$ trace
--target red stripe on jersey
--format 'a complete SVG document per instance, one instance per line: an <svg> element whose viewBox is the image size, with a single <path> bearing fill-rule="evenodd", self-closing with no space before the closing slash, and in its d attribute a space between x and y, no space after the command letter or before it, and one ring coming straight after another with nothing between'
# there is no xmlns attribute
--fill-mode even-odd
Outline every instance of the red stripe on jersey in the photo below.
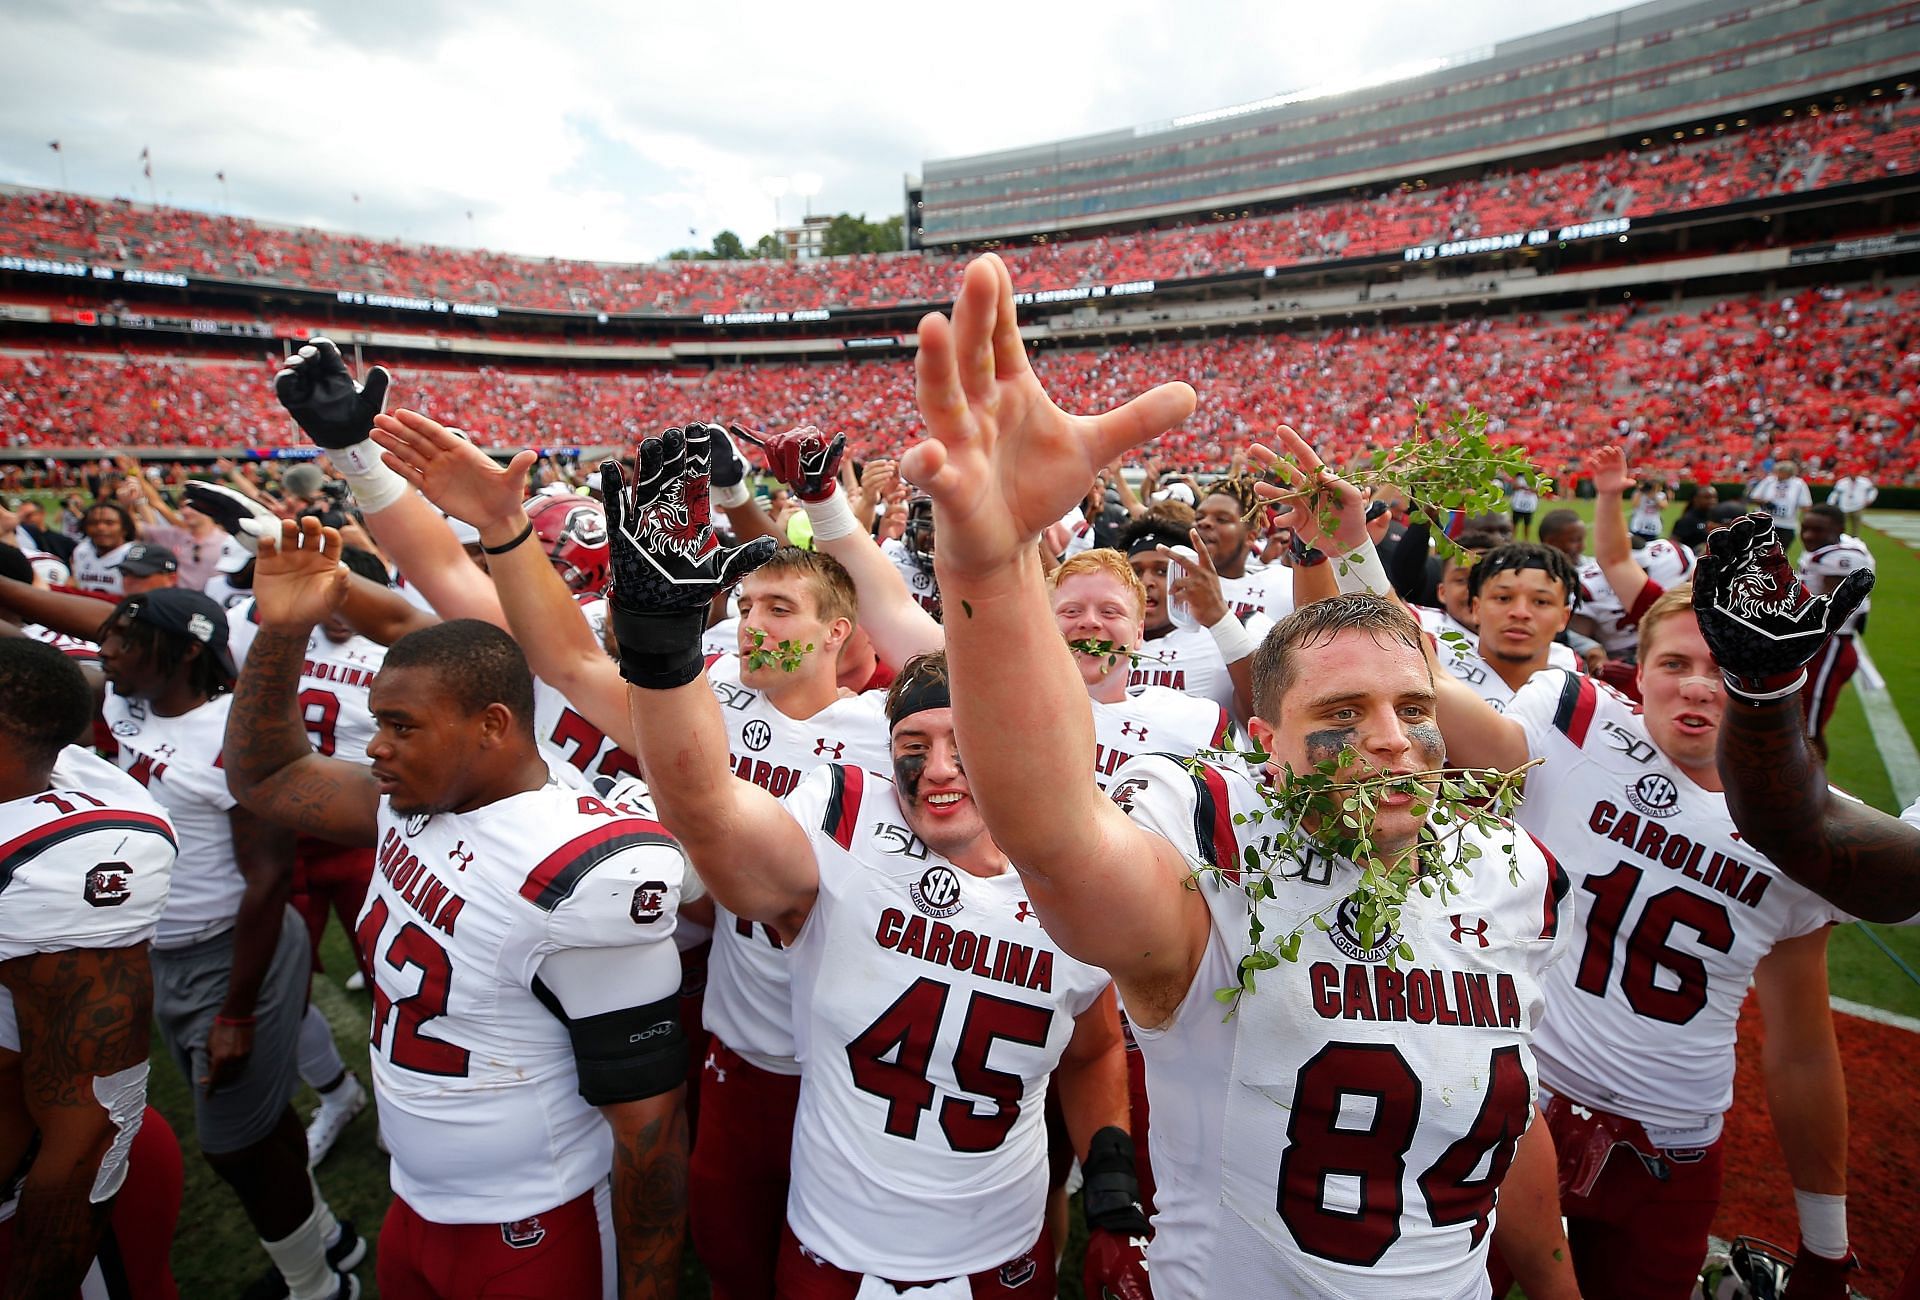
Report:
<svg viewBox="0 0 1920 1300"><path fill-rule="evenodd" d="M1219 710L1218 724L1210 744L1216 749L1224 748L1229 737L1231 723L1227 711L1224 707Z"/></svg>
<svg viewBox="0 0 1920 1300"><path fill-rule="evenodd" d="M1563 732L1576 747L1583 745L1597 705L1597 690L1592 680L1582 674L1568 672L1554 719L1555 727Z"/></svg>
<svg viewBox="0 0 1920 1300"><path fill-rule="evenodd" d="M1543 899L1543 925L1538 938L1549 941L1556 937L1558 929L1558 906L1570 889L1570 880L1552 852L1535 836L1528 830L1529 837L1540 851L1548 867L1547 887Z"/></svg>
<svg viewBox="0 0 1920 1300"><path fill-rule="evenodd" d="M1208 764L1201 764L1194 778L1197 795L1195 827L1199 849L1229 882L1238 883L1240 879L1238 848L1231 817L1230 798L1224 776L1220 770Z"/></svg>
<svg viewBox="0 0 1920 1300"><path fill-rule="evenodd" d="M40 853L68 839L96 830L121 829L152 832L160 835L177 850L177 842L173 830L163 818L135 811L109 808L67 814L0 845L0 890L4 888L18 868Z"/></svg>
<svg viewBox="0 0 1920 1300"><path fill-rule="evenodd" d="M863 791L864 771L857 766L829 764L832 781L832 791L826 810L822 827L841 848L850 850L858 822Z"/></svg>
<svg viewBox="0 0 1920 1300"><path fill-rule="evenodd" d="M579 877L599 862L626 848L641 844L676 844L671 836L656 822L630 817L612 820L566 843L543 859L526 878L518 891L523 898L549 911L570 894Z"/></svg>
<svg viewBox="0 0 1920 1300"><path fill-rule="evenodd" d="M1659 583L1649 578L1631 607L1626 610L1622 623L1627 627L1635 627L1651 606L1665 590Z"/></svg>
<svg viewBox="0 0 1920 1300"><path fill-rule="evenodd" d="M710 669L716 661L725 656L723 652L715 652L706 655L704 659L704 667Z"/></svg>

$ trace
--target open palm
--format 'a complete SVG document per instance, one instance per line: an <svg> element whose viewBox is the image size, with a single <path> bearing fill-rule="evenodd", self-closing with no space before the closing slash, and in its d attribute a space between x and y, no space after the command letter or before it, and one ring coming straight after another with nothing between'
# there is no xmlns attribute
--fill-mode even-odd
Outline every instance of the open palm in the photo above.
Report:
<svg viewBox="0 0 1920 1300"><path fill-rule="evenodd" d="M254 598L261 623L271 625L316 625L330 616L345 598L349 574L341 562L341 536L336 529L322 526L316 517L282 521L278 536L269 535L260 539L255 567Z"/></svg>
<svg viewBox="0 0 1920 1300"><path fill-rule="evenodd" d="M936 563L942 572L977 577L1016 561L1050 525L1083 499L1098 470L1129 449L1150 441L1188 418L1197 398L1185 383L1166 383L1103 415L1072 416L1053 403L1034 374L1018 332L1010 275L999 257L989 254L969 264L951 319L933 313L921 321L916 369L918 402L930 436L904 454L900 471L934 499L937 527Z"/></svg>
<svg viewBox="0 0 1920 1300"><path fill-rule="evenodd" d="M383 448L389 465L443 511L481 530L516 516L526 495L528 473L538 456L531 450L520 451L504 469L460 434L417 412L402 409L375 417L372 439Z"/></svg>

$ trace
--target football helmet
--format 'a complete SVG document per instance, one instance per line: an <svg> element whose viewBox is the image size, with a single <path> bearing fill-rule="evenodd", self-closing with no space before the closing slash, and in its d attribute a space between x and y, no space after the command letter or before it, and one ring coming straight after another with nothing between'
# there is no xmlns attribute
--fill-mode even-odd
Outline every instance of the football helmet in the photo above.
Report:
<svg viewBox="0 0 1920 1300"><path fill-rule="evenodd" d="M561 495L541 494L525 502L525 511L548 557L570 589L577 593L599 593L608 584L610 564L610 551L605 509L600 502L573 494Z"/></svg>
<svg viewBox="0 0 1920 1300"><path fill-rule="evenodd" d="M930 497L922 493L917 493L909 499L903 543L921 572L931 575L934 561L934 532L933 503Z"/></svg>

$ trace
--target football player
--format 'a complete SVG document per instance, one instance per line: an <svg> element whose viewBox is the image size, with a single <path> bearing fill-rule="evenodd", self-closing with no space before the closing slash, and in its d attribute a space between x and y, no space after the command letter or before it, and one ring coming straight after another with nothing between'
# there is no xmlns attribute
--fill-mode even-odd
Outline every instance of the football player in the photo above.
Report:
<svg viewBox="0 0 1920 1300"><path fill-rule="evenodd" d="M1194 530L1208 554L1228 608L1243 622L1258 614L1271 623L1282 618L1294 608L1293 577L1288 565L1263 566L1253 555L1250 543L1255 519L1265 516L1266 508L1249 478L1228 476L1209 484L1196 509Z"/></svg>
<svg viewBox="0 0 1920 1300"><path fill-rule="evenodd" d="M88 732L95 711L91 690L79 667L52 646L12 636L0 641L0 841L6 845L7 879L0 904L0 1170L21 1171L17 1189L8 1188L11 1238L29 1247L4 1250L0 1290L15 1296L71 1297L94 1266L116 1193L121 1192L145 1109L153 996L147 949L166 906L178 840L168 814L139 784L73 742ZM137 1210L156 1216L162 1208L157 1197Z"/></svg>
<svg viewBox="0 0 1920 1300"><path fill-rule="evenodd" d="M1552 667L1575 668L1573 652L1555 639L1566 627L1578 600L1579 579L1562 553L1542 544L1521 542L1502 545L1485 552L1465 569L1473 622L1478 629L1470 644L1455 635L1434 638L1439 663L1495 708L1500 710L1534 673Z"/></svg>
<svg viewBox="0 0 1920 1300"><path fill-rule="evenodd" d="M1864 543L1843 531L1846 515L1838 506L1823 502L1809 507L1801 517L1800 536L1803 552L1798 568L1799 581L1814 595L1832 594L1851 572L1874 569L1874 557ZM1809 684L1804 696L1811 738L1824 759L1827 753L1825 731L1841 691L1858 668L1859 654L1854 641L1864 629L1871 599L1863 600L1846 621L1835 628L1810 668Z"/></svg>
<svg viewBox="0 0 1920 1300"><path fill-rule="evenodd" d="M1146 1056L1159 1206L1149 1258L1157 1296L1481 1296L1496 1192L1522 1150L1537 1176L1543 1148L1529 1130L1542 973L1564 945L1564 875L1517 830L1461 832L1500 869L1462 877L1462 893L1408 891L1397 935L1363 934L1338 911L1361 873L1329 856L1263 862L1265 801L1254 782L1213 767L1143 756L1117 773L1111 801L1091 782L1061 779L1089 765L1095 740L1078 673L1052 625L1032 540L1108 461L1185 419L1195 399L1185 384L1167 384L1101 417L1071 417L1049 402L1024 356L1007 269L992 255L970 264L953 315L922 320L918 364L920 408L932 435L902 462L934 495L943 540L938 562L949 609L972 611L947 626L955 712L972 802L1017 866L1029 898L1063 948L1114 973ZM1357 752L1360 770L1413 774L1443 760L1419 627L1397 605L1362 594L1313 604L1277 626L1255 657L1254 740L1296 771ZM1277 935L1299 932L1298 959L1223 1013L1218 995L1242 985L1251 925ZM1383 797L1370 834L1392 859L1419 852L1424 817L1404 792ZM1556 1294L1551 1216L1500 1216L1501 1229L1535 1231L1522 1259L1529 1295ZM1482 1014L1450 991L1484 986ZM1389 968L1384 959L1405 941L1413 964Z"/></svg>
<svg viewBox="0 0 1920 1300"><path fill-rule="evenodd" d="M1055 1258L1042 1215L1048 1184L1043 1100L1051 1077L1095 1196L1090 1269L1119 1296L1144 1295L1135 1242L1144 1233L1127 1134L1124 1053L1107 978L1061 953L1033 918L1018 877L980 825L953 742L944 667L936 657L909 662L888 692L892 780L843 762L816 768L784 802L738 778L727 761L723 709L702 679L701 631L710 595L769 558L766 542L724 550L712 539L702 498L710 431L698 425L643 442L630 493L612 461L604 466L614 543L612 615L638 743L657 805L718 897L735 915L772 926L792 955L794 1035L803 1068L793 1139L792 1183L775 1291L784 1297L843 1297L941 1282L948 1295L997 1286L1012 1296L1052 1296Z"/></svg>
<svg viewBox="0 0 1920 1300"><path fill-rule="evenodd" d="M235 794L261 815L334 842L377 846L379 868L357 931L373 970L372 1046L375 1089L396 1195L383 1226L378 1272L382 1294L403 1299L485 1294L510 1283L523 1295L575 1296L671 1293L684 1221L684 1043L675 1013L680 970L671 937L685 882L681 851L659 827L557 783L533 736L531 675L510 637L474 619L441 624L395 641L368 698L378 729L367 749L371 769L314 752L297 701L297 684L312 631L342 599L338 533L308 518L261 545L255 587L260 623L228 728L226 767Z"/></svg>

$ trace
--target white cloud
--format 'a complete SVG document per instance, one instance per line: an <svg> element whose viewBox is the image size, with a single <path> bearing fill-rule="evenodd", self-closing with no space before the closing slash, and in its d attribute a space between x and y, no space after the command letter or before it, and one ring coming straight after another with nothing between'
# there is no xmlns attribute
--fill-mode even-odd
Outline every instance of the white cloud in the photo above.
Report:
<svg viewBox="0 0 1920 1300"><path fill-rule="evenodd" d="M1338 80L1524 33L1604 7L1607 0L1563 0L1521 9L1493 0L1426 7L1376 0L1313 7L1260 0L1203 0L1177 7L1144 0L1053 6L986 0L964 14L890 7L801 11L771 4L682 6L494 0L446 7L368 1L279 7L239 0L115 0L78 7L51 0L9 0L8 39L0 50L0 180L58 186L63 157L75 190L147 197L137 154L151 144L161 199L217 211L224 199L213 173L226 170L236 210L248 216L535 254L637 260L731 227L750 241L773 224L765 177L812 172L823 178L813 211L863 210L876 219L900 210L902 177L927 159L1006 148L1148 122ZM787 221L799 217L803 201L790 195L779 205Z"/></svg>

